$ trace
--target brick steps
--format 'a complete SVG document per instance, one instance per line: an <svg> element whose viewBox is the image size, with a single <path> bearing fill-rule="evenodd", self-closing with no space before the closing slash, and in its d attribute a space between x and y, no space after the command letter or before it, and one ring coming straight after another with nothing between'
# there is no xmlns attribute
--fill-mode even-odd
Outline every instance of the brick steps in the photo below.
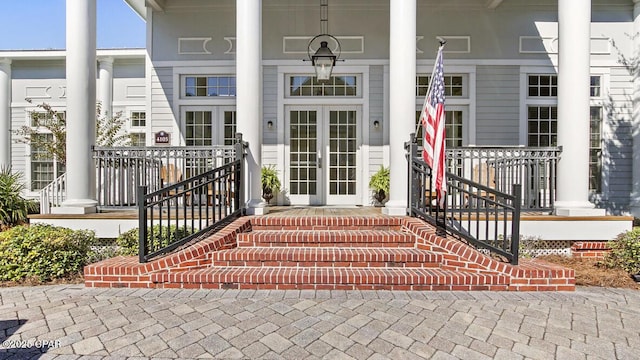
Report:
<svg viewBox="0 0 640 360"><path fill-rule="evenodd" d="M371 247L375 248L386 247L409 247L411 248L415 246L415 236L407 233L395 230L347 230L343 229L313 230L269 230L253 231L248 233L238 234L237 247L312 247Z"/></svg>
<svg viewBox="0 0 640 360"><path fill-rule="evenodd" d="M306 267L301 268L283 267L209 267L209 268L177 272L160 272L151 275L151 281L163 287L241 289L379 289L402 290L469 290L473 287L489 290L506 290L509 283L509 277L501 274L483 274L458 272L436 268L382 268Z"/></svg>
<svg viewBox="0 0 640 360"><path fill-rule="evenodd" d="M140 265L135 258L115 258L85 267L85 286L105 287L205 288L218 289L323 289L365 290L376 289L399 290L454 290L571 291L575 289L574 271L534 260L521 260L517 267L488 257L455 239L438 236L432 226L418 219L406 217L368 216L353 217L337 216L259 216L240 218L214 235L165 257Z"/></svg>
<svg viewBox="0 0 640 360"><path fill-rule="evenodd" d="M211 253L211 257L213 266L275 266L298 267L389 267L393 268L402 267L439 267L442 260L442 254L410 248L316 248L302 247L298 248L280 247L256 248L239 248Z"/></svg>

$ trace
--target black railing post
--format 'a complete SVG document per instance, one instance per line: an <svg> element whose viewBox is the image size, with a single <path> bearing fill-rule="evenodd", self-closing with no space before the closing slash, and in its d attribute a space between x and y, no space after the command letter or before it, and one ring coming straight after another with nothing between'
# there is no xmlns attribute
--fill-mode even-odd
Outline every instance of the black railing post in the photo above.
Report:
<svg viewBox="0 0 640 360"><path fill-rule="evenodd" d="M415 215L413 210L416 193L416 189L415 178L413 169L414 165L414 158L417 152L417 144L416 140L415 133L411 133L409 142L404 144L405 148L408 152L408 176L409 180L408 185L408 207L409 215L411 216Z"/></svg>
<svg viewBox="0 0 640 360"><path fill-rule="evenodd" d="M519 244L520 236L519 231L520 223L521 201L521 184L514 184L512 187L513 196L515 197L513 204L514 204L514 212L512 218L512 236L511 247L510 251L513 257L511 263L512 265L518 265L519 251Z"/></svg>
<svg viewBox="0 0 640 360"><path fill-rule="evenodd" d="M239 175L236 181L236 189L238 201L238 209L242 209L243 216L246 212L246 204L244 192L245 180L244 181L245 176L244 151L247 143L243 141L243 137L242 133L236 133L235 154L235 158L237 162L238 160L239 172L238 170Z"/></svg>
<svg viewBox="0 0 640 360"><path fill-rule="evenodd" d="M147 186L138 186L138 199L139 223L139 262L142 263L146 262L146 259L145 259L147 251L146 243L147 231L147 211L145 198L147 191Z"/></svg>

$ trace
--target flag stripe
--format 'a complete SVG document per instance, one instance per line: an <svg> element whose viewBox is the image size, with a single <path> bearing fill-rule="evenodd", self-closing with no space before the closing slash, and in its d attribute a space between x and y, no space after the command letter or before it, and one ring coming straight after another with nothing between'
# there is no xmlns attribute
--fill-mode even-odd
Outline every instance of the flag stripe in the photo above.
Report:
<svg viewBox="0 0 640 360"><path fill-rule="evenodd" d="M446 134L445 131L445 114L444 105L445 101L444 84L444 76L442 50L442 45L438 51L432 77L420 118L423 128L423 158L426 163L432 170L432 190L436 190L438 202L443 206L446 192L445 151Z"/></svg>

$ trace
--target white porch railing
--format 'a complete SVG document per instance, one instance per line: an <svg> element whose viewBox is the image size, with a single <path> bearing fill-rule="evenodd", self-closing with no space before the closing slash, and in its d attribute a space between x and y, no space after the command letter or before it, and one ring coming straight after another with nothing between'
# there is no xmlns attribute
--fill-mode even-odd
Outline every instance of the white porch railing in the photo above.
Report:
<svg viewBox="0 0 640 360"><path fill-rule="evenodd" d="M59 207L66 198L66 173L64 173L42 189L39 194L40 208L40 214L47 214L51 213L51 207Z"/></svg>

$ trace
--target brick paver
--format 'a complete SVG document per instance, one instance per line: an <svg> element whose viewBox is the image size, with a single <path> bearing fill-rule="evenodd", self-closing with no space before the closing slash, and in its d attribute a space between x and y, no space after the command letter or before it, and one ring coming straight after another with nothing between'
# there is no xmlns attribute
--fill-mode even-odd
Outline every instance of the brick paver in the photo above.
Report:
<svg viewBox="0 0 640 360"><path fill-rule="evenodd" d="M396 359L429 358L440 359L473 358L517 359L521 358L542 359L634 358L640 343L640 291L599 288L578 288L576 292L558 292L540 293L355 291L181 290L163 289L153 290L84 288L81 284L0 289L0 359L102 359L134 357L147 358L220 358L258 359L269 358Z"/></svg>

